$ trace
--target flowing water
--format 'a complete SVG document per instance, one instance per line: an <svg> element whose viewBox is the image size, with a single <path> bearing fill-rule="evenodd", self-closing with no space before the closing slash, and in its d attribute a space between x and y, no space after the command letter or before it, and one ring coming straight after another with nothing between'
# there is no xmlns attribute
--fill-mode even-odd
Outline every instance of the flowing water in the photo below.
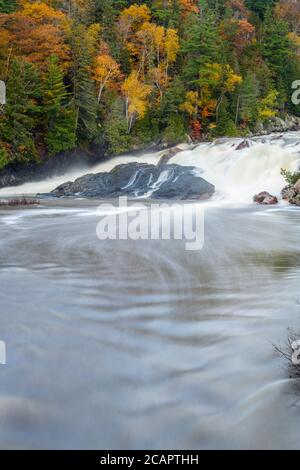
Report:
<svg viewBox="0 0 300 470"><path fill-rule="evenodd" d="M300 411L297 394L282 359L275 354L273 344L285 343L288 327L300 331L300 211L283 203L275 207L257 207L250 202L254 193L265 190L278 194L284 185L279 168L295 170L300 166L300 132L283 135L253 139L249 148L236 150L241 140L224 140L184 150L173 159L175 163L200 167L206 179L216 185L217 191L214 199L200 206L205 209L205 245L200 252L185 251L183 241L99 241L96 236L99 201L69 199L45 202L39 207L25 210L3 209L0 213L0 289L1 296L0 340L5 341L7 349L7 365L0 367L0 448L131 448L219 449L240 448L300 448ZM57 179L1 190L0 196L50 191L61 182L80 176L78 172ZM118 164L137 159L128 155L94 167L93 172L106 171ZM140 156L139 161L157 162L159 154Z"/></svg>

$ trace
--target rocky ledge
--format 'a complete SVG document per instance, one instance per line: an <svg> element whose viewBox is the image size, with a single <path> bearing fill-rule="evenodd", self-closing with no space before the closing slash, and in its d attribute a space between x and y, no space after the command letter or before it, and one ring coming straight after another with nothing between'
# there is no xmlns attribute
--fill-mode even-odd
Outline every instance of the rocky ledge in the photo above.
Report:
<svg viewBox="0 0 300 470"><path fill-rule="evenodd" d="M261 124L263 123L257 124L254 135L265 135L273 133L277 133L294 131L298 131L300 128L300 117L295 116L287 114L283 117L275 117L269 120L266 124Z"/></svg>
<svg viewBox="0 0 300 470"><path fill-rule="evenodd" d="M288 201L289 203L293 205L300 206L300 178L296 183L295 185L291 185L284 188L282 192L282 196L284 200Z"/></svg>
<svg viewBox="0 0 300 470"><path fill-rule="evenodd" d="M131 163L127 164L121 164L108 173L89 174L82 177L73 182L69 181L61 185L55 189L49 194L42 196L63 197L109 198L116 198L121 196L147 198L151 199L194 200L203 200L208 199L215 193L215 187L199 176L199 171L194 167L187 167L174 164L157 166L153 165L137 163Z"/></svg>

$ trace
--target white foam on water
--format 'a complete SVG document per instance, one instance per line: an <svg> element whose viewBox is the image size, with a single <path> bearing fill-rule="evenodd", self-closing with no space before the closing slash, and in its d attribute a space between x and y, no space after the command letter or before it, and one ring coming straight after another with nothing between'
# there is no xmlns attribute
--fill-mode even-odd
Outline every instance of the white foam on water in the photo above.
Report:
<svg viewBox="0 0 300 470"><path fill-rule="evenodd" d="M201 144L196 147L182 145L183 151L172 158L169 162L185 166L194 166L200 170L202 177L216 186L216 194L214 199L223 203L240 204L251 202L254 194L263 191L268 191L278 196L286 183L280 173L282 168L291 171L296 171L300 166L300 132L291 132L279 136L275 134L267 136L248 139L248 147L237 149L243 139L219 139L212 143ZM21 186L0 189L0 197L7 196L30 195L49 192L66 181L73 181L77 178L88 173L108 172L118 165L134 162L153 164L157 164L164 151L154 153L150 153L139 156L128 155L116 157L90 168L71 172L62 176L35 183L27 183ZM167 180L170 175L169 172L162 172L161 176L153 185L153 190L157 188ZM132 185L137 175L136 174L127 186ZM152 190L146 195L150 198Z"/></svg>
<svg viewBox="0 0 300 470"><path fill-rule="evenodd" d="M296 171L300 165L300 159L299 148L294 145L290 146L282 145L281 141L272 142L271 139L268 143L255 142L246 149L236 150L237 145L232 146L232 141L218 145L200 145L196 149L189 151L185 151L175 156L171 161L178 164L198 167L203 170L203 176L206 180L215 185L217 193L217 197L231 203L237 202L244 203L251 202L255 194L265 190L275 195L279 195L282 189L286 184L284 179L281 175L281 169L285 169L291 171Z"/></svg>
<svg viewBox="0 0 300 470"><path fill-rule="evenodd" d="M1 222L7 225L12 226L22 225L24 220L25 219L29 219L33 217L47 216L47 217L63 215L72 215L80 213L84 210L80 209L75 209L59 208L55 209L45 208L39 209L29 209L14 211L8 215L2 215Z"/></svg>
<svg viewBox="0 0 300 470"><path fill-rule="evenodd" d="M22 196L35 195L39 193L46 193L50 192L60 185L68 181L74 181L78 178L87 174L95 174L101 172L109 172L118 165L136 162L157 164L159 156L162 152L151 153L140 156L135 156L129 155L116 157L98 164L91 168L83 168L85 169L70 172L63 175L37 182L25 183L24 185L18 186L8 187L0 189L0 197Z"/></svg>

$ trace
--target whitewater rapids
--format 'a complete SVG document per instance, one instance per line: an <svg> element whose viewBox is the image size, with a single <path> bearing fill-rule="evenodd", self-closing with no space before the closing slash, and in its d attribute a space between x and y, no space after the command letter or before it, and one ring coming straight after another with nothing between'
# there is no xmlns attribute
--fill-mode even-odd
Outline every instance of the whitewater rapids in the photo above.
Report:
<svg viewBox="0 0 300 470"><path fill-rule="evenodd" d="M0 449L299 449L300 421L299 396L283 359L274 353L274 345L285 344L289 328L300 332L300 209L283 204L273 207L250 204L254 193L265 189L277 195L285 184L280 174L280 168L295 170L299 167L300 132L251 139L249 148L237 151L242 139L227 139L183 149L171 162L199 167L208 181L216 185L217 193L212 201L191 203L205 208L205 237L203 250L187 251L183 240L98 240L96 230L100 214L100 200L71 198L43 200L41 205L33 208L0 208L0 338L7 346L7 366L0 366ZM2 190L1 195L20 195L51 191L59 184L91 171L84 170L50 180ZM134 161L137 157L123 156L94 167L91 172L109 171L117 164ZM138 157L138 162L158 163L160 153ZM138 203L135 199L128 210L133 212Z"/></svg>
<svg viewBox="0 0 300 470"><path fill-rule="evenodd" d="M181 145L182 151L172 158L169 162L187 166L194 166L199 169L206 180L215 185L217 192L214 199L226 203L250 203L255 193L266 191L278 196L286 183L280 173L282 168L291 171L296 171L300 166L300 132L292 132L282 135L277 134L247 139L248 148L238 149L244 139L220 139L211 143L204 143L196 146ZM0 190L0 197L10 196L33 195L40 193L48 193L64 182L71 181L87 173L96 173L110 171L117 165L137 161L141 163L157 164L164 151L137 156L126 155L114 158L91 168L85 168L68 173L64 175L39 182L29 183L16 187L4 188Z"/></svg>

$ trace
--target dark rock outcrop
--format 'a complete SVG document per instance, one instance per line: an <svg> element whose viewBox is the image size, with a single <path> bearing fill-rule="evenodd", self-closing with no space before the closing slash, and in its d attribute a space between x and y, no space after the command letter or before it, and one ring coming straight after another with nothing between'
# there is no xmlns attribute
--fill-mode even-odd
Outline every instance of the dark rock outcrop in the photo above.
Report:
<svg viewBox="0 0 300 470"><path fill-rule="evenodd" d="M178 147L174 147L170 149L164 154L163 154L158 163L158 166L164 165L168 163L173 157L182 152L182 149Z"/></svg>
<svg viewBox="0 0 300 470"><path fill-rule="evenodd" d="M257 124L254 133L256 135L265 135L273 133L278 133L294 131L298 131L300 127L300 118L292 115L286 114L284 118L278 117L271 118L270 120L263 124L261 122Z"/></svg>
<svg viewBox="0 0 300 470"><path fill-rule="evenodd" d="M237 146L235 150L238 151L238 150L242 150L246 148L250 148L253 144L247 139L244 140Z"/></svg>
<svg viewBox="0 0 300 470"><path fill-rule="evenodd" d="M261 205L273 205L278 204L278 200L276 196L274 196L267 192L262 192L254 196L254 202Z"/></svg>
<svg viewBox="0 0 300 470"><path fill-rule="evenodd" d="M177 165L163 165L159 166L137 163L117 165L111 172L85 175L74 182L67 182L61 185L50 193L50 196L59 197L117 198L122 196L155 199L190 200L203 200L208 199L213 195L215 190L214 186L199 176L196 168Z"/></svg>

